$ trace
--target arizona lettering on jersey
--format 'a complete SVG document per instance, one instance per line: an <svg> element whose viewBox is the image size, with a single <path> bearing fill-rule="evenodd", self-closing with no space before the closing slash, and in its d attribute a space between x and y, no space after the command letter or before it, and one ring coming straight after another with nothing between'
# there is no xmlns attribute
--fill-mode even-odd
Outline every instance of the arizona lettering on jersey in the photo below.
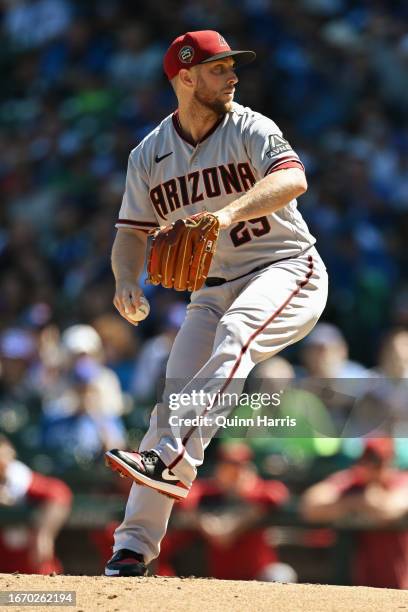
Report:
<svg viewBox="0 0 408 612"><path fill-rule="evenodd" d="M161 218L166 220L170 211L174 211L184 206L188 206L212 198L233 193L239 194L246 191L255 184L256 180L248 162L235 164L231 163L227 166L223 165L216 167L207 168L189 173L187 176L182 176L170 179L164 183L156 186L150 192L150 199L157 215Z"/></svg>
<svg viewBox="0 0 408 612"><path fill-rule="evenodd" d="M302 163L275 123L261 114L235 103L231 111L226 113L198 144L190 143L183 135L178 119L177 111L163 120L130 154L124 196L116 227L129 227L145 232L203 210L216 212L241 195L267 174L290 167L304 168ZM270 215L237 224L221 232L209 275L230 278L242 275L259 265L297 255L316 242L297 208L297 203L295 199L285 207Z"/></svg>

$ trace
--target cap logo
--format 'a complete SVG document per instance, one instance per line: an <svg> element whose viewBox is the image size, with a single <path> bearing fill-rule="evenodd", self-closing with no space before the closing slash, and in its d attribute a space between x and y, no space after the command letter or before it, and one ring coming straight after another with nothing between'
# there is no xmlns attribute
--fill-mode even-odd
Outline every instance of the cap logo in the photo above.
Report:
<svg viewBox="0 0 408 612"><path fill-rule="evenodd" d="M190 46L185 46L183 47L182 47L178 54L178 56L181 62L186 63L191 63L192 60L194 55L194 49Z"/></svg>
<svg viewBox="0 0 408 612"><path fill-rule="evenodd" d="M228 44L223 36L219 34L218 37L219 35L219 42L221 46L228 46Z"/></svg>

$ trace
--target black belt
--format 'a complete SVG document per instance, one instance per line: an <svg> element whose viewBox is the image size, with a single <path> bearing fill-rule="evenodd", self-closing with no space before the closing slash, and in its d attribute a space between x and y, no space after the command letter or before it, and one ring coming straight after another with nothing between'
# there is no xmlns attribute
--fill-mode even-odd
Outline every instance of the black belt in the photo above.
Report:
<svg viewBox="0 0 408 612"><path fill-rule="evenodd" d="M246 273L232 279L227 279L220 277L207 277L205 284L208 287L223 285L227 282L231 282L239 279L256 272L264 269L268 267L273 264L298 257L302 255L308 251L312 245L297 255L287 257L274 261L265 263L258 266Z"/></svg>

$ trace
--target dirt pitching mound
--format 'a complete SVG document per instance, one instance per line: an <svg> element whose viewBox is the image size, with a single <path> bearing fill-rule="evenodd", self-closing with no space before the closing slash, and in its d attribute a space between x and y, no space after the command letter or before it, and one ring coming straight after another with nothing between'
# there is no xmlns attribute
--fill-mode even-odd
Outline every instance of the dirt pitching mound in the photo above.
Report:
<svg viewBox="0 0 408 612"><path fill-rule="evenodd" d="M26 606L16 605L3 608L23 611L32 610L45 610L49 612L60 612L65 609L77 612L146 612L164 611L169 612L210 610L212 612L238 611L249 610L283 612L400 612L408 609L408 591L402 591L382 589L342 587L321 585L305 585L277 584L257 582L223 581L210 579L149 577L145 578L113 578L82 576L45 576L0 574L0 591L76 591L76 605L65 607L48 605Z"/></svg>

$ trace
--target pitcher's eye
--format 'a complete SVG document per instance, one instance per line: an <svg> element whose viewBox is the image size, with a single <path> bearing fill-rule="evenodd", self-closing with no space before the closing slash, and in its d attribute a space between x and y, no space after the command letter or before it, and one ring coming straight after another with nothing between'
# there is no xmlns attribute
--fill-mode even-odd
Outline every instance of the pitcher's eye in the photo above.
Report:
<svg viewBox="0 0 408 612"><path fill-rule="evenodd" d="M222 64L220 64L213 67L212 72L214 74L222 74L227 72L230 70L231 70L235 73L236 70L234 65L230 67Z"/></svg>

